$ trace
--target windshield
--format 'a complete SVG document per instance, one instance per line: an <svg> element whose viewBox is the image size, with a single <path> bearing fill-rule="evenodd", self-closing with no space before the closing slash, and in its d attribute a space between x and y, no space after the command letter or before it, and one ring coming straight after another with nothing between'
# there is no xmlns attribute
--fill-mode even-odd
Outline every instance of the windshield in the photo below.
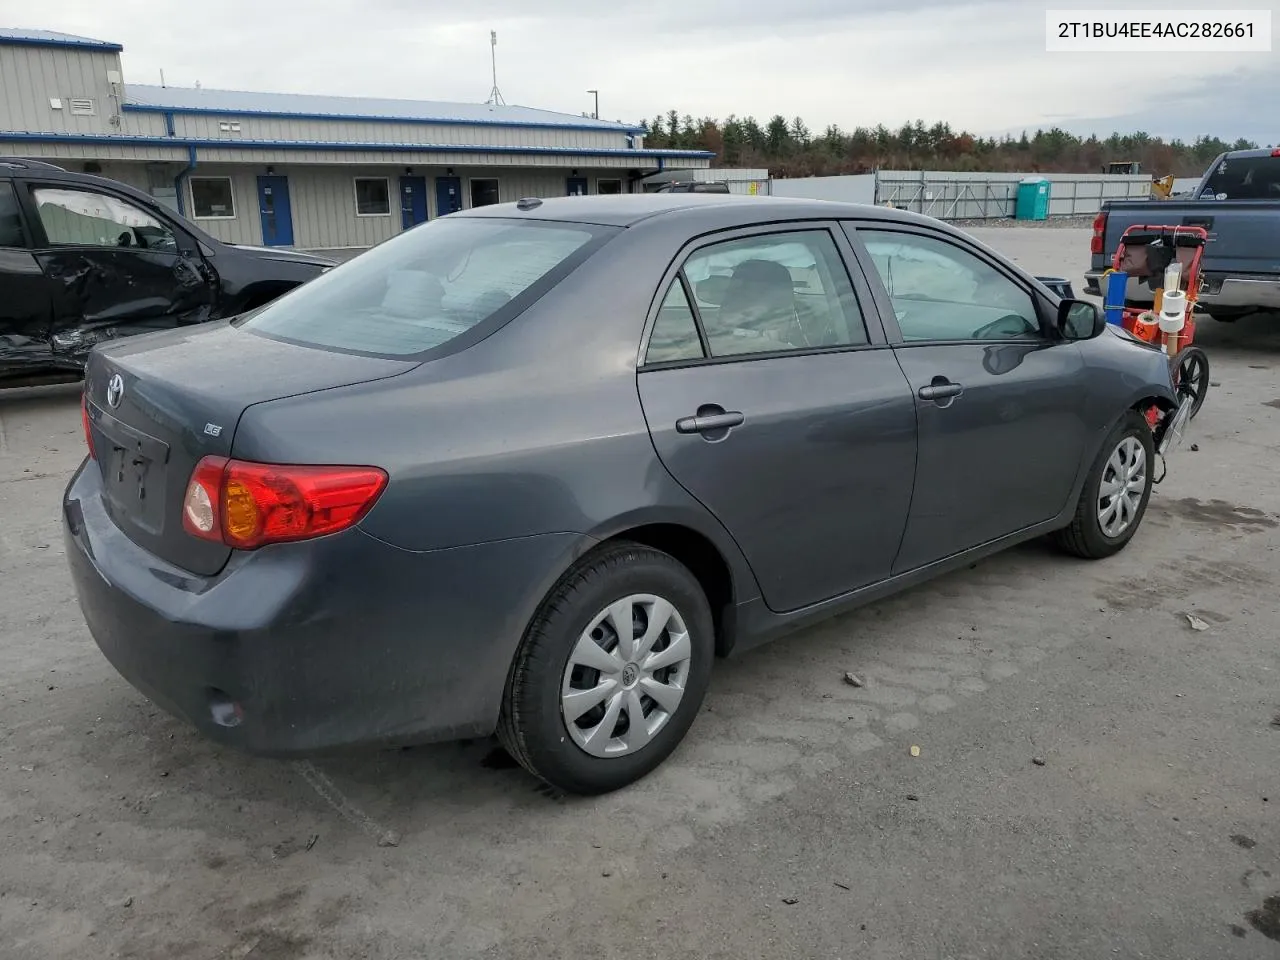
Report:
<svg viewBox="0 0 1280 960"><path fill-rule="evenodd" d="M1245 200L1280 200L1280 157L1266 156L1247 158L1224 159L1212 173L1201 194L1202 199Z"/></svg>
<svg viewBox="0 0 1280 960"><path fill-rule="evenodd" d="M460 218L438 220L408 231L309 282L242 321L242 326L258 333L325 348L398 357L418 354L440 347L510 306L508 317L531 304L613 233L595 226Z"/></svg>

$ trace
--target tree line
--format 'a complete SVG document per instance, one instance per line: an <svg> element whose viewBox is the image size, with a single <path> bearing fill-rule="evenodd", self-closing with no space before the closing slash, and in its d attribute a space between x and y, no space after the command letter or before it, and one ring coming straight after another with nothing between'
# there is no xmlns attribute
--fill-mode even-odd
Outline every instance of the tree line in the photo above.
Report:
<svg viewBox="0 0 1280 960"><path fill-rule="evenodd" d="M894 131L883 125L846 132L834 124L815 134L799 116L789 121L779 114L762 125L752 117L696 118L673 110L644 123L648 147L705 150L716 154L712 166L767 167L775 177L793 177L867 173L878 169L925 169L941 171L1097 173L1108 163L1135 161L1151 175L1198 176L1212 159L1225 150L1252 149L1258 145L1244 139L1231 142L1204 135L1189 143L1177 139L1170 141L1141 132L1082 138L1056 127L1016 137L986 138L955 130L947 123L926 124L918 119Z"/></svg>

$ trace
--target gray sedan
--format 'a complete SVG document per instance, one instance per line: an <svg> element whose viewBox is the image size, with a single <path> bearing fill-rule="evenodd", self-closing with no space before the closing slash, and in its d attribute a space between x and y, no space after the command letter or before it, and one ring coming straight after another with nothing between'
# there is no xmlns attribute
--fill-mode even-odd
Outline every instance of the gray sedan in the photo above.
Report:
<svg viewBox="0 0 1280 960"><path fill-rule="evenodd" d="M674 750L696 718L715 660L1046 533L1075 555L1101 559L1125 547L1143 521L1159 449L1179 402L1163 354L1106 326L1092 304L1062 300L1001 256L939 222L882 208L725 196L671 194L525 201L455 214L404 233L248 316L99 347L88 362L83 411L89 455L64 494L66 549L84 616L103 653L137 689L223 743L270 756L496 734L525 768L566 791L614 790L650 772Z"/></svg>

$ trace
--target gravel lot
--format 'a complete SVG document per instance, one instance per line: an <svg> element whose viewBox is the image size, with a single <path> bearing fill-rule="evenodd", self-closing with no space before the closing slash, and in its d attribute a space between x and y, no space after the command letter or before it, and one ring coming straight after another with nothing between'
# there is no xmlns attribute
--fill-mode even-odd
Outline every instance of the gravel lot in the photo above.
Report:
<svg viewBox="0 0 1280 960"><path fill-rule="evenodd" d="M597 957L836 958L1265 958L1280 952L1280 564L1280 485L1274 481L1280 442L1280 318L1257 316L1227 327L1207 320L1201 333L1218 383L1169 473L1136 540L1122 556L1097 565L1069 561L1036 543L717 667L711 695L687 742L658 773L631 789L592 801L551 796L482 741L296 764L248 758L208 744L149 704L109 668L84 629L64 567L58 520L59 494L83 452L75 387L10 392L0 397L0 948L4 959L89 958L284 960ZM1089 231L999 228L974 231L1036 272L1068 275L1078 285ZM846 669L866 678L862 690L841 682Z"/></svg>

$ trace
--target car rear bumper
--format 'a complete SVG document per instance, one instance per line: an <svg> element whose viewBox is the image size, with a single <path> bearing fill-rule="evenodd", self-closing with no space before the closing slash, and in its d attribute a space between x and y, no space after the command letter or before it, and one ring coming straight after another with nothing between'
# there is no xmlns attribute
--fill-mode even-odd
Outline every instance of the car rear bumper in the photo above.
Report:
<svg viewBox="0 0 1280 960"><path fill-rule="evenodd" d="M1198 300L1199 305L1208 311L1216 308L1236 310L1252 309L1257 310L1280 310L1280 278L1264 277L1224 277L1220 275L1205 274L1205 283ZM1148 304L1153 302L1153 290L1130 278L1126 291L1126 301L1137 304ZM1095 295L1101 295L1101 280L1104 270L1094 269L1085 273L1086 292Z"/></svg>
<svg viewBox="0 0 1280 960"><path fill-rule="evenodd" d="M490 734L494 730L509 666L528 619L555 578L592 541L572 534L558 534L419 553L402 550L355 530L320 539L236 554L217 577L199 577L161 561L132 542L115 526L101 505L99 471L81 466L64 496L64 538L76 592L90 632L108 660L128 681L157 704L220 741L260 755L304 755L354 746L435 741Z"/></svg>

